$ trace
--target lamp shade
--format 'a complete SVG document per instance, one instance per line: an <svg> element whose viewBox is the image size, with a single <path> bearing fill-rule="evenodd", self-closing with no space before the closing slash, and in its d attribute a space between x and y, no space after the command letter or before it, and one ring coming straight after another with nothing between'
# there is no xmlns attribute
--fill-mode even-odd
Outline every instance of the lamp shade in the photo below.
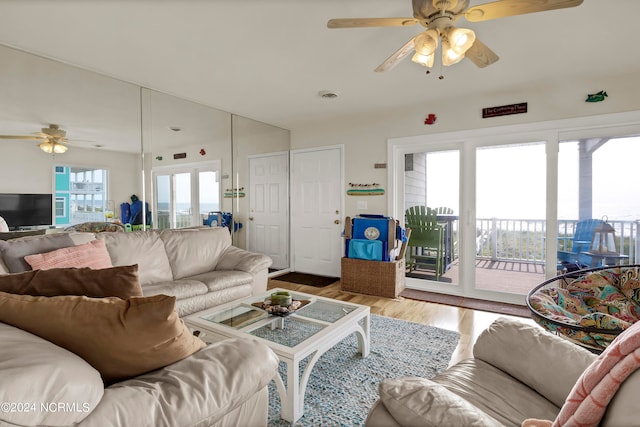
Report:
<svg viewBox="0 0 640 427"><path fill-rule="evenodd" d="M435 56L435 52L438 46L438 40L439 36L437 30L431 29L419 34L414 40L415 53L411 60L414 62L420 64L426 67L430 67L433 66Z"/></svg>
<svg viewBox="0 0 640 427"><path fill-rule="evenodd" d="M442 59L443 65L447 66L455 64L463 59L467 50L472 46L476 38L475 34L472 30L461 28L450 27L443 32L442 51Z"/></svg>
<svg viewBox="0 0 640 427"><path fill-rule="evenodd" d="M67 151L68 147L62 144L49 140L48 140L39 144L40 149L46 153L51 154L51 153L60 154L64 153Z"/></svg>
<svg viewBox="0 0 640 427"><path fill-rule="evenodd" d="M471 47L475 41L476 37L474 32L470 29L458 28L450 27L446 32L446 38L448 41L451 49L460 54L464 54Z"/></svg>

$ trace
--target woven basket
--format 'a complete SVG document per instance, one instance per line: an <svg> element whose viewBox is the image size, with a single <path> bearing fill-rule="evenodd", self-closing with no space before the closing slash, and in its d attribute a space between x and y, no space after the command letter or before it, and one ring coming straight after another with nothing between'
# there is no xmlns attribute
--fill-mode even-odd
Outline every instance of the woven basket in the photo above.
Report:
<svg viewBox="0 0 640 427"><path fill-rule="evenodd" d="M392 298L396 298L405 288L405 259L389 262L373 261L348 258L342 258L341 289L345 291Z"/></svg>

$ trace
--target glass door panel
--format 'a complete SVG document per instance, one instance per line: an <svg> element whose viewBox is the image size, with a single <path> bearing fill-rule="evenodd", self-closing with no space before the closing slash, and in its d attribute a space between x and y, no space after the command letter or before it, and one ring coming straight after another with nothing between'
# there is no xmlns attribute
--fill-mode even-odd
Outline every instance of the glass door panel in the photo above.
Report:
<svg viewBox="0 0 640 427"><path fill-rule="evenodd" d="M408 269L407 277L424 281L434 281L445 284L459 284L459 197L460 175L460 150L445 150L413 153L405 155L405 190L404 199L405 225L413 230L409 240L406 258ZM431 218L432 225L425 227L417 225L424 223L425 219L420 217L423 211L425 218ZM419 213L419 215L407 215L407 212ZM412 286L421 286L419 281Z"/></svg>
<svg viewBox="0 0 640 427"><path fill-rule="evenodd" d="M479 290L525 295L536 285L542 282L545 276L546 190L546 155L544 142L488 146L476 148L476 249L475 288Z"/></svg>
<svg viewBox="0 0 640 427"><path fill-rule="evenodd" d="M175 217L175 224L173 228L181 228L195 225L192 220L192 214L194 211L192 204L192 172L187 172L185 173L176 173L174 176L174 185Z"/></svg>
<svg viewBox="0 0 640 427"><path fill-rule="evenodd" d="M152 224L156 224L156 228L161 229L166 229L171 228L171 175L156 175L155 186L157 193L155 198L156 202L156 206L154 210L156 214Z"/></svg>
<svg viewBox="0 0 640 427"><path fill-rule="evenodd" d="M640 137L603 137L561 141L559 145L558 170L558 271L562 273L582 268L606 265L638 263L640 259L638 255L638 240L639 232L638 212L640 212L640 190L630 183L637 182L637 160L640 153ZM592 245L595 229L604 220L615 229L614 243L604 247Z"/></svg>
<svg viewBox="0 0 640 427"><path fill-rule="evenodd" d="M217 178L217 172L213 171L201 171L198 173L199 217L200 215L199 222L201 224L207 219L210 212L216 212L220 211L220 193L219 182Z"/></svg>

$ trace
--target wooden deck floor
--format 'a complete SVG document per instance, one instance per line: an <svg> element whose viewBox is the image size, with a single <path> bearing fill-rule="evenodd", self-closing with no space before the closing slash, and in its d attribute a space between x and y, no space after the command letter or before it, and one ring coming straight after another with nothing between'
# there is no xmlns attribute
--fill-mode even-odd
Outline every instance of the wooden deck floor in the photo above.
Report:
<svg viewBox="0 0 640 427"><path fill-rule="evenodd" d="M475 272L476 276L476 288L484 290L495 291L525 295L534 287L545 280L544 266L539 264L497 261L477 259ZM440 281L454 283L458 283L459 272L458 263L456 260L450 268L440 279ZM409 277L435 280L434 272L427 270L415 270L408 275Z"/></svg>

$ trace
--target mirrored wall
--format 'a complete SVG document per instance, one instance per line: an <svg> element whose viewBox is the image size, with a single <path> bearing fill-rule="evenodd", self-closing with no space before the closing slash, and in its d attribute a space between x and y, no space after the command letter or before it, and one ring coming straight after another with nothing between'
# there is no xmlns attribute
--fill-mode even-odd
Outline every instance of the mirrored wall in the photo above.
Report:
<svg viewBox="0 0 640 427"><path fill-rule="evenodd" d="M274 260L274 269L286 269L289 265L289 131L283 129L52 60L0 45L0 135L11 136L0 140L0 193L51 194L54 198L51 225L61 229L75 222L102 220L125 220L125 205L131 206L136 200L149 206L138 221L140 229L169 228L219 224L229 226L235 246L269 254ZM29 139L51 125L59 126L69 140L67 152L46 154L39 146L43 140Z"/></svg>

